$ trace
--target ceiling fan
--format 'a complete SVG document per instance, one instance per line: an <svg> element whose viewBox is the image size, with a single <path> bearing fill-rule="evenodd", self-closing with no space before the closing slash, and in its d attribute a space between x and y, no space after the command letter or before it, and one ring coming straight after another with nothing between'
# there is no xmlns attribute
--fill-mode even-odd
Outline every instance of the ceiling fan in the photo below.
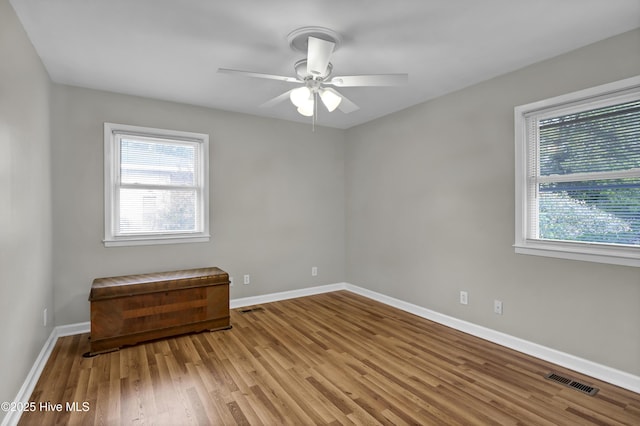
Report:
<svg viewBox="0 0 640 426"><path fill-rule="evenodd" d="M296 77L291 77L230 69L220 68L217 72L250 77L277 80L301 85L282 94L264 103L260 107L271 107L289 98L301 115L315 118L317 114L318 97L328 111L332 112L337 108L346 113L352 113L360 108L332 87L366 87L395 86L406 85L408 81L408 74L387 74L332 76L333 65L330 61L331 56L341 43L340 35L329 29L318 27L303 27L290 33L288 37L290 48L307 53L307 57L296 62L294 66Z"/></svg>

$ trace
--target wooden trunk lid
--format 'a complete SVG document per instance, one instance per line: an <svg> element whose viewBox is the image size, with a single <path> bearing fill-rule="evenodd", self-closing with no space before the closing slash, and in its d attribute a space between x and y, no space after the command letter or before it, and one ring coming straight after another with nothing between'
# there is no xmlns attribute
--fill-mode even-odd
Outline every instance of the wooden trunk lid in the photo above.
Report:
<svg viewBox="0 0 640 426"><path fill-rule="evenodd" d="M88 301L94 301L129 296L207 286L218 284L229 284L228 274L216 267L194 269L146 274L99 278L93 281Z"/></svg>

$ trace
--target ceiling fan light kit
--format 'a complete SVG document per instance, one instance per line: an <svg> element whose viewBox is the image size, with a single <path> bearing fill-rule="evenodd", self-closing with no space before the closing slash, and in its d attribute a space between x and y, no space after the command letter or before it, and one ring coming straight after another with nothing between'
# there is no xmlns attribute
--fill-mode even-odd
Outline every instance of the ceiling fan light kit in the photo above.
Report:
<svg viewBox="0 0 640 426"><path fill-rule="evenodd" d="M297 108L297 111L302 115L308 117L313 117L315 112L315 106L313 101L311 101L311 102Z"/></svg>
<svg viewBox="0 0 640 426"><path fill-rule="evenodd" d="M333 112L340 104L343 99L338 95L333 92L326 89L321 89L320 94L321 100L322 98L323 103L329 112Z"/></svg>
<svg viewBox="0 0 640 426"><path fill-rule="evenodd" d="M342 39L339 34L332 30L320 27L305 27L292 31L288 36L289 45L294 51L306 52L307 57L294 63L296 78L229 69L218 69L218 72L303 84L303 86L288 91L264 103L262 107L271 107L283 101L288 97L300 115L316 118L318 97L330 113L339 108L343 113L350 113L360 109L357 105L336 90L325 86L329 85L339 87L363 87L400 86L408 83L408 74L355 75L330 77L333 70L333 65L330 61L331 55L342 44Z"/></svg>
<svg viewBox="0 0 640 426"><path fill-rule="evenodd" d="M290 95L289 96L291 101L295 106L300 107L306 104L310 101L313 101L312 92L305 86L303 87L297 88L290 91Z"/></svg>

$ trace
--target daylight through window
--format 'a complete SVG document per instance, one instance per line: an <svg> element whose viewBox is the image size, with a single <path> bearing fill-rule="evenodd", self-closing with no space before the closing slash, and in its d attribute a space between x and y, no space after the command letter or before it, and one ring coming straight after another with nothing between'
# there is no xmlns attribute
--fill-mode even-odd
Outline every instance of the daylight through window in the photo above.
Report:
<svg viewBox="0 0 640 426"><path fill-rule="evenodd" d="M637 264L640 259L640 93L637 86L571 100L570 96L535 104L516 108L517 146L517 207L516 250L521 253L547 255L622 264ZM542 250L535 253L530 250Z"/></svg>
<svg viewBox="0 0 640 426"><path fill-rule="evenodd" d="M208 240L207 183L208 135L144 128L105 123L105 204L107 208L105 216L105 245L151 244Z"/></svg>

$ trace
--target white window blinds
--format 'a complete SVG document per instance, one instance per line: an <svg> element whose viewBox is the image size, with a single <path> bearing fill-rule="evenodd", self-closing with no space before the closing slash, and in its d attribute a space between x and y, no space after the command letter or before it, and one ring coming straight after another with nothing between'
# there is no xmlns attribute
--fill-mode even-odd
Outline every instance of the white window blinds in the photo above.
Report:
<svg viewBox="0 0 640 426"><path fill-rule="evenodd" d="M118 197L119 202L117 234L198 232L198 219L200 194L198 170L199 166L198 145L194 142L184 142L118 135L120 160Z"/></svg>
<svg viewBox="0 0 640 426"><path fill-rule="evenodd" d="M640 247L640 99L634 99L582 111L578 110L560 114L534 114L526 119L529 143L527 188L529 223L529 237L534 239L606 244Z"/></svg>
<svg viewBox="0 0 640 426"><path fill-rule="evenodd" d="M196 133L109 123L105 123L104 133L105 153L105 246L137 245L194 242L205 242L209 240L208 163L208 135Z"/></svg>

